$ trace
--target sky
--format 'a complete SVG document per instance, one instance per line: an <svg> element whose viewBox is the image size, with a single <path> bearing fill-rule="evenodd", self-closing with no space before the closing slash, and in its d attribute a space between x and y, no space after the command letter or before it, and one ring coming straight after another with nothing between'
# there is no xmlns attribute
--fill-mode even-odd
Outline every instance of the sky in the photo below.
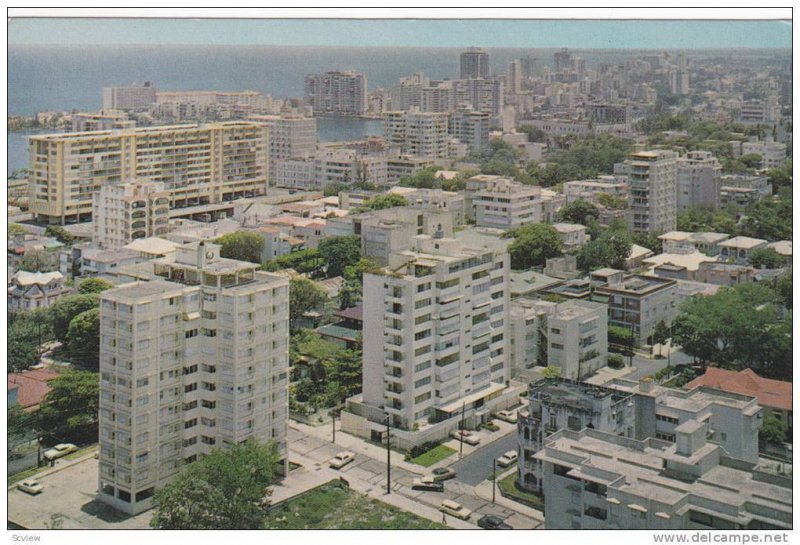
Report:
<svg viewBox="0 0 800 545"><path fill-rule="evenodd" d="M790 48L792 44L792 26L790 21L618 20L429 20L422 19L390 20L322 19L227 19L9 18L7 42L11 45L73 45L96 44L120 45L143 44L272 45L297 46L450 47L477 45L484 47L537 48L565 47L594 49L630 49L773 48Z"/></svg>

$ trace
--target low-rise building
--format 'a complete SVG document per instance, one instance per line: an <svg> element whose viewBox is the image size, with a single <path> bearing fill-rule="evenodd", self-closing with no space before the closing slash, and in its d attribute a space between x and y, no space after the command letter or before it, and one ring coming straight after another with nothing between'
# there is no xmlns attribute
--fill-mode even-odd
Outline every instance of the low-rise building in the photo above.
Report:
<svg viewBox="0 0 800 545"><path fill-rule="evenodd" d="M139 180L134 182L104 185L93 195L92 210L92 228L94 244L101 248L118 249L137 239L164 236L168 231L170 194L162 183Z"/></svg>
<svg viewBox="0 0 800 545"><path fill-rule="evenodd" d="M578 431L564 429L544 439L544 448L534 457L542 463L545 501L545 526L549 529L646 529L650 530L773 529L790 529L792 525L792 488L790 479L763 474L749 464L727 457L720 446L706 442L709 424L689 421L675 429L676 440L674 444L651 438L639 440L589 428Z"/></svg>
<svg viewBox="0 0 800 545"><path fill-rule="evenodd" d="M578 249L586 243L587 239L586 231L587 227L579 224L565 223L556 223L551 226L559 233L564 251L570 251Z"/></svg>
<svg viewBox="0 0 800 545"><path fill-rule="evenodd" d="M20 310L29 310L49 307L59 298L72 292L72 289L64 284L65 277L61 272L57 271L43 273L39 272L30 272L19 270L10 277L7 292L7 307L9 312Z"/></svg>
<svg viewBox="0 0 800 545"><path fill-rule="evenodd" d="M507 230L531 223L538 223L543 220L542 211L542 190L537 186L530 186L502 179L489 182L473 195L473 204L475 208L476 226Z"/></svg>
<svg viewBox="0 0 800 545"><path fill-rule="evenodd" d="M749 261L750 254L753 250L767 247L767 241L765 240L742 236L738 236L719 243L720 249L720 259L740 264L745 264Z"/></svg>
<svg viewBox="0 0 800 545"><path fill-rule="evenodd" d="M598 196L601 194L606 194L623 199L627 198L628 186L624 176L605 175L594 179L570 181L564 183L563 190L566 197L566 202L571 203L580 199L585 200L593 204L598 204Z"/></svg>

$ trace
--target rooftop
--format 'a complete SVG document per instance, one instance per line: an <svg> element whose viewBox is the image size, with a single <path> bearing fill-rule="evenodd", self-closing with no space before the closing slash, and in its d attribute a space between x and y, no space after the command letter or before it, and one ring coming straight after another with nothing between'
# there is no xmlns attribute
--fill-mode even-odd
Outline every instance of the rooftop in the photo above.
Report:
<svg viewBox="0 0 800 545"><path fill-rule="evenodd" d="M758 247L767 243L767 240L753 238L742 236L738 236L722 242L718 246L739 249L750 249Z"/></svg>
<svg viewBox="0 0 800 545"><path fill-rule="evenodd" d="M691 389L703 386L754 397L758 400L760 405L790 411L792 410L792 383L761 377L751 369L745 369L738 372L714 367L708 367L705 374L688 383L684 388Z"/></svg>

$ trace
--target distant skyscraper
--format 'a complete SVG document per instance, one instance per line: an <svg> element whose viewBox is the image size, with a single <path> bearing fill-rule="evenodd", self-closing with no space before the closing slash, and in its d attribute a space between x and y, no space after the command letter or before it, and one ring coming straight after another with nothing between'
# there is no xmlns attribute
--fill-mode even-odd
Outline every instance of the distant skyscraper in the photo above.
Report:
<svg viewBox="0 0 800 545"><path fill-rule="evenodd" d="M515 59L509 63L506 81L506 92L516 94L520 93L522 89L523 73L523 64L521 59Z"/></svg>
<svg viewBox="0 0 800 545"><path fill-rule="evenodd" d="M570 68L571 64L571 54L569 53L567 48L562 48L560 52L556 52L554 55L555 71L560 72L565 69Z"/></svg>
<svg viewBox="0 0 800 545"><path fill-rule="evenodd" d="M472 47L467 50L462 52L460 56L460 79L489 78L489 57L487 53L481 49Z"/></svg>

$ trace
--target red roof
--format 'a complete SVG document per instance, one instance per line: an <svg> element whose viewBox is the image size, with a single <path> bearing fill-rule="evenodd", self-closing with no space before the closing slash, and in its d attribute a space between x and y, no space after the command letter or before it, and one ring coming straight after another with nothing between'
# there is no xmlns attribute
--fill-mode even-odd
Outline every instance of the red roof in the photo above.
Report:
<svg viewBox="0 0 800 545"><path fill-rule="evenodd" d="M39 370L29 370L18 373L9 373L7 380L9 390L17 388L17 400L20 406L24 409L36 409L42 402L47 393L51 391L48 383L59 376L58 372L43 369Z"/></svg>
<svg viewBox="0 0 800 545"><path fill-rule="evenodd" d="M690 390L698 386L710 387L730 392L756 397L759 404L765 407L774 408L788 411L792 411L792 383L764 378L760 376L750 369L745 369L739 372L712 367L709 367L705 374L688 383L685 388Z"/></svg>
<svg viewBox="0 0 800 545"><path fill-rule="evenodd" d="M336 315L344 319L348 319L361 322L363 319L363 308L361 304L356 306L352 307L336 312Z"/></svg>

